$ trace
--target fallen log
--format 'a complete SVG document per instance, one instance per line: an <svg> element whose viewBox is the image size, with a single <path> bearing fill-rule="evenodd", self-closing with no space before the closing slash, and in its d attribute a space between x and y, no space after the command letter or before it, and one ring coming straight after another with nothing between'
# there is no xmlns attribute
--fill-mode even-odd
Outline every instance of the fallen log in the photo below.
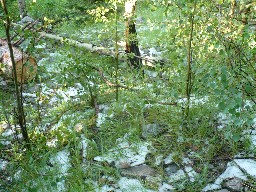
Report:
<svg viewBox="0 0 256 192"><path fill-rule="evenodd" d="M40 31L35 29L29 25L25 27L19 24L13 23L13 25L19 27L23 27L22 30L27 30L36 33L42 38L46 38L51 39L62 42L62 43L66 43L69 45L81 48L83 48L88 51L102 55L110 56L112 57L116 57L116 53L115 50L104 47L100 47L93 44L81 42L64 37L57 35ZM171 63L171 61L157 57L145 55L140 55L142 56L137 55L133 55L133 57L138 59L142 61L142 65L151 67L155 67L158 62L162 65L166 63L166 62ZM118 51L118 56L119 60L127 60L127 58L128 54L127 54L124 49L123 51ZM31 23L32 26L34 26L34 23Z"/></svg>
<svg viewBox="0 0 256 192"><path fill-rule="evenodd" d="M29 56L17 48L13 47L14 56L16 67L16 69L17 79L19 83L23 83L29 81L30 81L36 76L37 70L37 64L35 59L34 58ZM0 39L0 74L4 74L5 75L9 78L13 78L13 68L10 56L9 48L6 40Z"/></svg>
<svg viewBox="0 0 256 192"><path fill-rule="evenodd" d="M77 47L82 48L93 53L97 53L103 55L111 56L114 57L116 56L116 52L115 51L105 47L99 47L93 44L85 43L77 41L56 35L43 32L39 32L40 37L44 37L50 39L51 39L65 43ZM166 62L161 59L156 57L144 56L138 56L134 55L133 57L135 57L142 60L142 64L146 66L152 67L156 67L155 66L156 63L160 63L162 64ZM119 59L123 60L126 59L127 59L127 55L125 51L119 51Z"/></svg>

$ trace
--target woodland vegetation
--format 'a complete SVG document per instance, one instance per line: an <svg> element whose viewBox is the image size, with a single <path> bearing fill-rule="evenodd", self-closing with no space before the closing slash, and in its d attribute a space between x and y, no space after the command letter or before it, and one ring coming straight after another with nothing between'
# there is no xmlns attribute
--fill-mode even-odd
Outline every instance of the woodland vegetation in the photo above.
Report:
<svg viewBox="0 0 256 192"><path fill-rule="evenodd" d="M161 191L164 182L171 186L170 191L202 191L208 183L212 183L225 169L228 162L236 159L256 160L256 2L252 0L91 0L1 0L0 18L0 166L0 191L136 191L131 188L122 188L120 182L124 178L123 170L134 166L147 165L157 173L156 180L149 182L142 177L138 178L144 186L137 191ZM183 178L170 181L166 170L167 164L165 159L170 153L172 158L172 164L180 168L185 167L184 158L189 158L190 165L196 173L192 180L188 170ZM138 153L145 153L144 161L136 163L121 150L132 147ZM241 184L249 190L256 190L256 174L248 175L247 184ZM106 156L107 152L115 155L113 163ZM147 147L143 151L138 152L145 143ZM158 158L163 160L157 165Z"/></svg>

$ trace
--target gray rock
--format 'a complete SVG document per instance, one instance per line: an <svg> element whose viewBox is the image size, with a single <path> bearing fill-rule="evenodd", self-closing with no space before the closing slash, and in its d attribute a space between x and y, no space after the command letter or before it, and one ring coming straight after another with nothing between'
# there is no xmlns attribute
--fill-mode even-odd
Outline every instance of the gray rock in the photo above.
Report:
<svg viewBox="0 0 256 192"><path fill-rule="evenodd" d="M225 189L221 189L221 190L216 191L218 192L231 192L229 190Z"/></svg>
<svg viewBox="0 0 256 192"><path fill-rule="evenodd" d="M149 176L156 176L156 172L155 169L152 168L147 165L138 165L140 166L131 167L126 169L122 169L121 171L121 175L125 177L136 177L145 178Z"/></svg>
<svg viewBox="0 0 256 192"><path fill-rule="evenodd" d="M157 188L161 185L161 181L163 179L159 176L153 176L155 177L151 176L147 176L145 180L146 184L153 188Z"/></svg>
<svg viewBox="0 0 256 192"><path fill-rule="evenodd" d="M136 17L136 21L137 25L139 23L144 23L145 22L145 18L143 17L138 17L137 19Z"/></svg>
<svg viewBox="0 0 256 192"><path fill-rule="evenodd" d="M29 23L35 22L34 21L34 19L30 18L32 17L26 16L25 17L21 19L22 20L17 23L22 25L24 24Z"/></svg>
<svg viewBox="0 0 256 192"><path fill-rule="evenodd" d="M151 136L155 136L159 134L162 130L162 129L159 125L155 124L148 124L144 126L143 126L142 130L142 134L143 138L147 138Z"/></svg>
<svg viewBox="0 0 256 192"><path fill-rule="evenodd" d="M175 163L171 163L173 164L167 165L169 166L165 168L165 171L168 176L169 176L174 173L176 173L179 169L179 168Z"/></svg>
<svg viewBox="0 0 256 192"><path fill-rule="evenodd" d="M223 181L223 188L226 188L232 191L238 191L236 192L242 191L243 187L242 179L235 177L234 178L228 179Z"/></svg>

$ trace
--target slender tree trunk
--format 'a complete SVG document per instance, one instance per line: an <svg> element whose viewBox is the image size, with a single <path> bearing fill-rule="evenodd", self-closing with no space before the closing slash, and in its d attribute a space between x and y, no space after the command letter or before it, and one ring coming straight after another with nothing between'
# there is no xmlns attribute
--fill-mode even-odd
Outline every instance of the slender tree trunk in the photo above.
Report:
<svg viewBox="0 0 256 192"><path fill-rule="evenodd" d="M27 17L26 4L25 0L18 0L18 5L21 19L22 17L23 19L26 15Z"/></svg>
<svg viewBox="0 0 256 192"><path fill-rule="evenodd" d="M136 32L135 22L133 21L135 12L136 0L127 0L125 3L125 16L124 14L126 21L125 25L126 29L125 31L126 47L126 53L130 54L128 55L131 65L135 67L136 68L140 68L142 64L142 61L138 45L137 33Z"/></svg>
<svg viewBox="0 0 256 192"><path fill-rule="evenodd" d="M234 18L236 6L237 6L236 0L231 0L231 5L230 14L231 18Z"/></svg>
<svg viewBox="0 0 256 192"><path fill-rule="evenodd" d="M119 73L118 75L119 68L119 64L118 57L119 59L118 44L118 21L117 6L117 2L115 2L115 26L116 24L115 29L115 57L116 69L115 80L116 86L118 83L118 79ZM118 101L119 95L119 87L117 85L116 89L116 101Z"/></svg>
<svg viewBox="0 0 256 192"><path fill-rule="evenodd" d="M190 23L190 31L188 44L187 59L187 63L188 67L187 72L186 92L187 101L187 105L185 111L185 116L187 120L189 116L190 103L190 99L192 87L192 43L193 39L194 23L194 17L196 6L196 2L195 0L194 6L194 10L190 15L190 19L189 17Z"/></svg>
<svg viewBox="0 0 256 192"><path fill-rule="evenodd" d="M10 57L12 62L14 79L15 87L16 98L18 111L18 120L21 130L23 138L26 144L26 148L29 149L30 149L30 142L27 131L25 117L23 108L22 97L22 92L20 92L18 85L17 75L16 71L16 67L13 50L11 42L10 31L10 25L11 23L8 12L5 2L5 0L1 0L1 4L3 8L6 18L6 22L4 26L5 28L6 36L9 49L10 53Z"/></svg>

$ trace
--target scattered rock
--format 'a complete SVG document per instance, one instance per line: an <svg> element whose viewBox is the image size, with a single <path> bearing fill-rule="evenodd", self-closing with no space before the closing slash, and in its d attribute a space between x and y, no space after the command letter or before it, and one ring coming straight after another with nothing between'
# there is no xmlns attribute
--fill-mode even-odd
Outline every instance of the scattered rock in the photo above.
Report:
<svg viewBox="0 0 256 192"><path fill-rule="evenodd" d="M159 134L162 130L160 126L156 124L148 124L142 127L142 136L143 138L147 138L151 136L155 136Z"/></svg>
<svg viewBox="0 0 256 192"><path fill-rule="evenodd" d="M205 187L202 189L202 192L210 191L214 191L220 189L221 189L221 185L219 184L218 184L212 183L214 184L209 184Z"/></svg>
<svg viewBox="0 0 256 192"><path fill-rule="evenodd" d="M139 177L144 179L145 178L149 176L156 176L156 171L152 168L147 165L141 165L133 167L132 167L125 169L121 170L121 175L125 177Z"/></svg>
<svg viewBox="0 0 256 192"><path fill-rule="evenodd" d="M221 189L221 190L216 191L218 192L231 192L229 190L225 189Z"/></svg>
<svg viewBox="0 0 256 192"><path fill-rule="evenodd" d="M173 162L173 158L174 154L173 155L172 153L168 155L164 160L164 165L167 165L172 163Z"/></svg>
<svg viewBox="0 0 256 192"><path fill-rule="evenodd" d="M155 157L155 163L153 163L157 166L158 166L162 163L163 159L163 155L159 155Z"/></svg>
<svg viewBox="0 0 256 192"><path fill-rule="evenodd" d="M159 187L158 191L161 192L173 192L175 189L173 186L166 183L164 183Z"/></svg>
<svg viewBox="0 0 256 192"><path fill-rule="evenodd" d="M237 192L242 191L243 188L242 179L235 177L234 178L228 179L223 181L223 185L222 183L223 188L226 188L232 191L236 191Z"/></svg>
<svg viewBox="0 0 256 192"><path fill-rule="evenodd" d="M9 162L3 159L0 159L0 171L5 171L8 163Z"/></svg>
<svg viewBox="0 0 256 192"><path fill-rule="evenodd" d="M169 182L172 182L184 179L186 178L186 176L185 172L181 169L179 170L175 173L170 175L169 178Z"/></svg>
<svg viewBox="0 0 256 192"><path fill-rule="evenodd" d="M255 178L256 178L256 161L251 159L235 159L234 162L245 172Z"/></svg>
<svg viewBox="0 0 256 192"><path fill-rule="evenodd" d="M196 173L192 167L188 166L187 167L186 165L185 170L188 175L191 182L194 182L196 177L198 174L199 173Z"/></svg>
<svg viewBox="0 0 256 192"><path fill-rule="evenodd" d="M246 180L247 178L243 172L235 165L234 166L234 162L229 162L225 171L217 178L213 184L209 184L201 191L209 191L214 190L221 189L221 184L222 184L224 180L236 177L242 179L242 180Z"/></svg>
<svg viewBox="0 0 256 192"><path fill-rule="evenodd" d="M171 163L173 164L167 165L169 166L165 168L165 171L167 175L170 175L176 173L179 169L178 165L174 163Z"/></svg>
<svg viewBox="0 0 256 192"><path fill-rule="evenodd" d="M162 178L159 176L147 176L145 180L147 185L153 188L158 188L160 186Z"/></svg>
<svg viewBox="0 0 256 192"><path fill-rule="evenodd" d="M108 162L110 164L114 164L117 168L121 168L120 165L124 163L132 167L135 166L141 165L141 164L145 163L146 155L151 151L147 148L152 145L150 144L152 143L144 142L140 142L131 144L127 141L126 140L128 136L129 135L125 135L124 138L120 138L116 140L116 143L118 143L117 147L110 149L108 153L101 155L103 156L98 156L93 159L96 161L102 162L104 161Z"/></svg>
<svg viewBox="0 0 256 192"><path fill-rule="evenodd" d="M143 17L139 17L137 18L136 19L136 24L144 23L145 22L145 18Z"/></svg>
<svg viewBox="0 0 256 192"><path fill-rule="evenodd" d="M83 128L83 124L81 123L77 123L74 127L74 131L79 133L82 132Z"/></svg>
<svg viewBox="0 0 256 192"><path fill-rule="evenodd" d="M53 167L57 170L57 168L59 172L64 175L67 175L68 173L69 168L71 168L70 158L69 155L70 157L70 152L67 150L63 150L58 152L50 158L50 162ZM56 172L57 174L57 171Z"/></svg>
<svg viewBox="0 0 256 192"><path fill-rule="evenodd" d="M114 190L117 192L122 192L126 191L133 192L154 192L153 190L149 190L144 188L140 181L136 179L129 179L125 177L123 177L119 180L118 185L120 189L121 190Z"/></svg>

